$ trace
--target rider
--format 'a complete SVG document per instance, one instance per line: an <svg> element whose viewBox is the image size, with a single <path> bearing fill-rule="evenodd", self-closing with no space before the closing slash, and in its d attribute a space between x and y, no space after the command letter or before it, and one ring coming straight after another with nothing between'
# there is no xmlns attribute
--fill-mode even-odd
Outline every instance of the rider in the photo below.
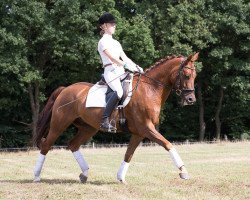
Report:
<svg viewBox="0 0 250 200"><path fill-rule="evenodd" d="M116 26L116 21L113 15L107 12L99 18L99 23L101 30L100 35L101 33L102 37L98 43L98 51L101 57L103 63L104 73L104 78L109 86L113 91L113 93L109 99L108 99L106 107L103 113L102 120L101 119L100 129L105 132L111 132L115 131L115 127L110 124L109 119L112 113L112 112L123 95L123 91L121 83L121 79L125 72L124 68L132 72L138 71L139 72L143 72L143 69L138 66L132 61L126 55L123 50L121 44L117 40L113 39L112 35L114 34Z"/></svg>

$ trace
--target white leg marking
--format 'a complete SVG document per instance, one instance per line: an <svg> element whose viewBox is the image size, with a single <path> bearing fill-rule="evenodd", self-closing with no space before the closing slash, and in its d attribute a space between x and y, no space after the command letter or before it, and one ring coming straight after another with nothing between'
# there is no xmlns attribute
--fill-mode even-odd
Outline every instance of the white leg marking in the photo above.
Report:
<svg viewBox="0 0 250 200"><path fill-rule="evenodd" d="M171 148L169 151L170 155L171 158L177 168L180 169L183 165L184 167L184 164L178 153L175 148Z"/></svg>
<svg viewBox="0 0 250 200"><path fill-rule="evenodd" d="M129 163L128 163L124 161L122 162L117 174L117 180L122 181L120 182L126 183L125 178L127 172L129 167Z"/></svg>
<svg viewBox="0 0 250 200"><path fill-rule="evenodd" d="M34 171L34 182L39 182L40 180L40 176L41 172L45 159L45 155L43 155L40 153L38 157L38 159L35 166Z"/></svg>
<svg viewBox="0 0 250 200"><path fill-rule="evenodd" d="M73 154L80 167L82 171L84 176L88 177L88 171L89 167L83 156L79 150L74 152L73 153Z"/></svg>

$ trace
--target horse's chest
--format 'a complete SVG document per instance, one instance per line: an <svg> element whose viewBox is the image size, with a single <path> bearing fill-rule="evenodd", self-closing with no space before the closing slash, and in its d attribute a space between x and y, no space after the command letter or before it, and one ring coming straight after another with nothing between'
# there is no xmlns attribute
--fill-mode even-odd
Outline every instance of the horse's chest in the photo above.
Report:
<svg viewBox="0 0 250 200"><path fill-rule="evenodd" d="M160 106L158 107L155 106L147 109L149 118L150 118L153 123L154 124L158 124L159 122L160 110Z"/></svg>

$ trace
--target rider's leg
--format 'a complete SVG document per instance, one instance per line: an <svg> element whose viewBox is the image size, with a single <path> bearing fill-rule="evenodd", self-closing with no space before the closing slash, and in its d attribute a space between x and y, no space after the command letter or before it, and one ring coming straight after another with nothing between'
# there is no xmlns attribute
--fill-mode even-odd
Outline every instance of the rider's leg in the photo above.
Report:
<svg viewBox="0 0 250 200"><path fill-rule="evenodd" d="M114 127L110 124L109 119L112 113L112 112L116 106L120 99L119 98L116 91L115 91L109 99L107 103L106 107L103 113L100 129L103 131L107 132L111 131L111 132L115 130L115 127Z"/></svg>
<svg viewBox="0 0 250 200"><path fill-rule="evenodd" d="M123 90L122 86L121 81L120 81L123 74L123 71L122 70L118 70L110 71L105 69L104 76L105 79L107 83L112 90L117 92L117 97L118 95L119 99L121 99L123 95Z"/></svg>
<svg viewBox="0 0 250 200"><path fill-rule="evenodd" d="M107 103L106 107L103 113L100 129L105 132L112 132L117 129L111 125L109 121L109 119L114 109L117 105L119 101L122 97L123 95L123 91L122 86L120 80L120 74L117 74L111 71L107 72L105 70L104 77L110 88L114 91L112 95L109 99Z"/></svg>

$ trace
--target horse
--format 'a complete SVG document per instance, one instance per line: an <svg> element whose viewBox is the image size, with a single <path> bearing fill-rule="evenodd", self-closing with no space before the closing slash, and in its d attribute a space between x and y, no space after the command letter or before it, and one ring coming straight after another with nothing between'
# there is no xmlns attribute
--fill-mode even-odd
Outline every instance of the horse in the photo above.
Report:
<svg viewBox="0 0 250 200"><path fill-rule="evenodd" d="M124 109L127 122L127 126L131 136L124 158L117 173L117 180L122 183L126 183L125 177L131 160L134 153L139 144L146 138L162 146L169 154L174 164L179 170L179 175L181 179L189 179L189 174L181 158L173 144L160 134L155 127L159 122L161 108L169 96L174 89L181 99L180 104L184 106L194 104L196 100L195 95L194 85L196 74L195 62L198 58L198 52L187 57L174 55L163 58L142 73L138 74L134 74L134 78L132 83L134 90L130 101ZM68 148L73 154L81 169L80 180L83 184L87 181L89 168L88 164L83 155L79 150L80 146L85 143L98 132L103 111L103 108L90 108L85 106L88 92L93 84L85 82L79 82L66 87L60 87L55 90L48 99L47 103L42 111L39 115L36 132L33 136L33 142L40 150L39 156L34 169L34 182L38 182L41 180L40 176L46 155L58 137L72 124L78 129L77 134L68 142ZM122 131L117 121L117 132ZM117 110L111 114L117 116Z"/></svg>

